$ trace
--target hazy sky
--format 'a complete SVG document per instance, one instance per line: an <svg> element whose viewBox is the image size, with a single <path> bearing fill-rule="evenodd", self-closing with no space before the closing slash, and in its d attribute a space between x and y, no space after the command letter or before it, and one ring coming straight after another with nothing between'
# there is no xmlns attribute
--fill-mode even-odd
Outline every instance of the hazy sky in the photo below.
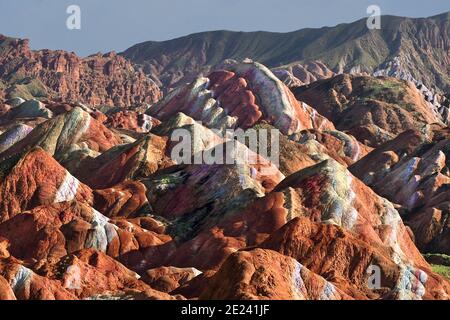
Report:
<svg viewBox="0 0 450 320"><path fill-rule="evenodd" d="M32 48L37 49L46 48L73 51L81 55L87 55L100 51L104 52L112 50L121 51L134 44L149 40L166 40L196 32L223 29L239 31L252 31L261 30L283 32L309 27L333 26L339 23L350 22L366 16L366 10L369 5L376 4L381 7L382 14L389 14L413 17L423 17L435 15L450 10L450 0L265 0L0 0L0 33L10 36L30 39ZM69 16L66 12L67 6L77 4L81 9L81 30L68 30L65 22Z"/></svg>

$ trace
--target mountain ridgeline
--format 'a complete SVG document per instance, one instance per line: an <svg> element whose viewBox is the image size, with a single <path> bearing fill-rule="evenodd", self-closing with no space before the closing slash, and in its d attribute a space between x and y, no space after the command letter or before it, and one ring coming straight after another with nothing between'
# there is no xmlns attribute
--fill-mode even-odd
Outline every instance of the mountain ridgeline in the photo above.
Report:
<svg viewBox="0 0 450 320"><path fill-rule="evenodd" d="M427 18L408 18L392 16L381 16L381 30L368 30L365 18L352 23L314 29L309 28L287 33L214 31L198 33L167 41L159 42L152 41L136 44L121 54L138 64L143 65L146 73L150 74L164 86L174 85L183 78L197 73L229 58L239 60L250 58L274 69L288 65L320 60L335 72L380 74L416 80L439 92L450 92L450 12Z"/></svg>

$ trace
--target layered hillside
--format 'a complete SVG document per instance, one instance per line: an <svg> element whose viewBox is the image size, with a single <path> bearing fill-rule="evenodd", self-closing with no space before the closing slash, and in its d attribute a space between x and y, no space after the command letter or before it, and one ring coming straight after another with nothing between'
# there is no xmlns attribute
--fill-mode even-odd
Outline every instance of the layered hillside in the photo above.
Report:
<svg viewBox="0 0 450 320"><path fill-rule="evenodd" d="M54 51L50 50L30 51L28 40L14 39L0 35L0 90L3 96L10 98L19 97L27 99L36 98L43 98L68 102L78 102L93 105L105 105L128 106L143 103L154 103L161 97L161 92L154 82L147 77L143 72L137 69L128 61L112 52L104 55L98 54L85 58L81 58L72 53L60 50Z"/></svg>
<svg viewBox="0 0 450 320"><path fill-rule="evenodd" d="M414 121L419 138L403 138L398 144L405 152L387 144L372 149L365 140L335 127L336 117L320 115L314 107L296 99L291 90L263 64L247 61L223 63L221 68L176 89L159 102L145 109L93 108L77 103L56 103L17 99L2 101L0 114L0 299L288 299L311 300L392 299L450 299L450 282L426 261L416 245L449 253L445 244L449 227L438 230L432 222L423 228L416 228L417 221L446 221L446 204L450 199L445 186L450 178L446 159L448 135L439 125ZM392 79L346 79L353 86L335 86L336 96L352 99L352 94L362 95L357 85L358 81L378 92L380 82L390 88ZM240 141L222 133L234 129L252 129L259 137L270 132L270 136L256 147L247 141ZM379 269L379 283L371 286L371 271ZM190 146L181 153L194 153L180 160L180 146L187 142ZM402 85L395 89L405 96L410 94L409 87ZM405 107L402 112L413 118L417 110ZM406 211L411 218L409 228L402 220ZM384 178L391 183L385 189L377 183ZM207 154L218 156L214 162L208 162ZM413 173L406 169L412 160L415 164ZM392 161L386 161L385 151L391 151ZM413 182L416 175L421 177L419 186ZM431 111L425 122L434 122ZM405 199L417 192L412 202ZM233 162L221 161L220 154ZM392 92L382 91L381 99ZM422 124L429 131L420 131Z"/></svg>
<svg viewBox="0 0 450 320"><path fill-rule="evenodd" d="M450 92L450 12L433 17L416 19L391 16L383 16L381 30L369 30L366 26L366 18L352 23L316 29L304 29L288 33L216 31L199 33L172 40L160 42L151 41L138 44L121 53L136 63L144 66L145 72L159 79L164 86L171 86L187 76L191 77L203 69L207 70L212 66L229 58L239 60L250 58L273 68L287 65L304 64L318 59L335 72L365 72L370 74L374 72L384 75L415 79L437 92Z"/></svg>
<svg viewBox="0 0 450 320"><path fill-rule="evenodd" d="M346 74L342 74L331 78L317 81L309 85L293 88L293 92L298 99L312 105L317 111L335 124L338 129L349 132L357 137L362 142L374 148L380 144L391 140L401 133L409 129L420 129L434 123L443 125L449 122L448 107L434 105L428 101L422 91L416 88L412 82L389 77L358 76Z"/></svg>

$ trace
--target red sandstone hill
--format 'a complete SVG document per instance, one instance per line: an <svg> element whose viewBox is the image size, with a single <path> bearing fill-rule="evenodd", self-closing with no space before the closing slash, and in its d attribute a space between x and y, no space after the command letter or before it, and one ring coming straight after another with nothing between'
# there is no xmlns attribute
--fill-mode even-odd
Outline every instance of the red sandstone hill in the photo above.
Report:
<svg viewBox="0 0 450 320"><path fill-rule="evenodd" d="M411 82L389 77L360 76L345 74L341 74L330 78L317 81L311 84L292 89L296 98L307 103L312 106L322 115L334 123L337 129L348 132L358 138L358 140L371 147L375 147L394 138L399 134L409 129L421 129L426 126L434 123L442 125L448 121L448 113L441 112L439 108L427 101L418 88Z"/></svg>
<svg viewBox="0 0 450 320"><path fill-rule="evenodd" d="M91 105L100 105L104 104L120 106L128 106L143 103L154 103L161 97L161 93L156 84L141 71L135 68L129 61L113 52L102 55L100 54L90 56L86 58L81 58L72 53L60 50L45 50L33 51L29 49L29 40L14 39L0 35L0 88L7 97L21 97L27 99L34 97L46 98L68 102L79 102Z"/></svg>

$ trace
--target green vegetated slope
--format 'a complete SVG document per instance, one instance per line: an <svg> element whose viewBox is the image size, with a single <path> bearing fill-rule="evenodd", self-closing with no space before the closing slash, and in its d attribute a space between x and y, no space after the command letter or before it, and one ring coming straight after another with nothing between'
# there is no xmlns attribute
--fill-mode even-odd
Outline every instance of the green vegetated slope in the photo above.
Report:
<svg viewBox="0 0 450 320"><path fill-rule="evenodd" d="M160 42L151 41L138 44L121 53L137 63L145 66L147 72L155 74L164 82L170 80L173 76L198 71L204 66L214 65L228 58L240 60L246 58L256 60L272 68L295 63L300 63L313 60L321 60L336 72L355 70L372 72L379 67L382 68L396 57L400 59L402 68L430 87L435 85L445 91L450 90L450 58L448 52L450 45L450 12L428 18L408 18L392 16L382 16L380 30L369 30L366 25L366 18L352 23L314 29L304 29L287 33L213 31L194 34L172 40Z"/></svg>

